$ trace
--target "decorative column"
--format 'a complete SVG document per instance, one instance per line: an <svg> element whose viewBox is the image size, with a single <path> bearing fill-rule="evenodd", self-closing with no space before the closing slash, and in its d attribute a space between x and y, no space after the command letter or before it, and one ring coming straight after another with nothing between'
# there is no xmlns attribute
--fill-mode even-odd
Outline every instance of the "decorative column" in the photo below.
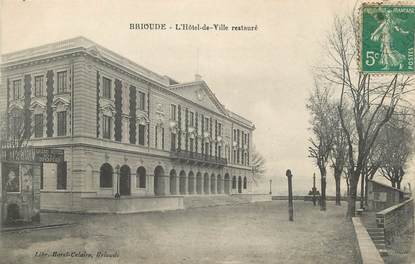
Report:
<svg viewBox="0 0 415 264"><path fill-rule="evenodd" d="M115 101L114 100L115 108L114 129L114 136L115 140L121 142L122 138L122 84L120 80L116 78L115 83L115 91L114 95Z"/></svg>
<svg viewBox="0 0 415 264"><path fill-rule="evenodd" d="M97 71L96 78L97 85L96 88L96 137L99 138L100 134L100 75L99 71Z"/></svg>

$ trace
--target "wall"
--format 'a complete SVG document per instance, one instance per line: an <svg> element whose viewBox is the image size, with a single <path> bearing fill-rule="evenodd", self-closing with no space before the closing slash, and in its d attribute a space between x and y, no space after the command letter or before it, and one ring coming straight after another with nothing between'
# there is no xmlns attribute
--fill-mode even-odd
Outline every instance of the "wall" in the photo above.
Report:
<svg viewBox="0 0 415 264"><path fill-rule="evenodd" d="M385 238L389 244L394 240L395 237L405 233L414 231L414 206L413 197L401 203L396 205L395 205L377 213L376 214L376 220L378 228L384 228Z"/></svg>
<svg viewBox="0 0 415 264"><path fill-rule="evenodd" d="M383 264L384 262L371 238L363 225L359 217L353 217L352 220L354 228L356 238L358 245L359 251L360 263L365 264Z"/></svg>
<svg viewBox="0 0 415 264"><path fill-rule="evenodd" d="M373 181L368 181L368 202L369 210L374 211L379 211L387 208L397 204L404 200L404 192L400 190L384 184Z"/></svg>
<svg viewBox="0 0 415 264"><path fill-rule="evenodd" d="M38 165L13 162L2 162L2 170L1 175L3 179L4 188L4 192L2 195L2 201L1 205L2 213L1 223L6 225L8 218L8 207L11 205L18 205L18 218L13 220L21 222L39 222L40 218L40 166ZM11 183L12 188L16 187L16 191L10 192L6 192L8 187L8 174L9 176L12 170L18 181L12 181L15 183Z"/></svg>

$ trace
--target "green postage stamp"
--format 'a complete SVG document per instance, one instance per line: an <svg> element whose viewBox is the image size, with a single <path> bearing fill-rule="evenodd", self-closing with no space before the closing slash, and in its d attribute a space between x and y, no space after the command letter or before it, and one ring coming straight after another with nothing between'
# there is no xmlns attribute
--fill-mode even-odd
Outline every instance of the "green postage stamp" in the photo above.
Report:
<svg viewBox="0 0 415 264"><path fill-rule="evenodd" d="M414 67L415 25L415 5L403 5L401 4L393 5L389 3L385 5L373 4L363 4L361 11L361 39L360 56L361 70L366 73L406 73L408 74L415 73Z"/></svg>

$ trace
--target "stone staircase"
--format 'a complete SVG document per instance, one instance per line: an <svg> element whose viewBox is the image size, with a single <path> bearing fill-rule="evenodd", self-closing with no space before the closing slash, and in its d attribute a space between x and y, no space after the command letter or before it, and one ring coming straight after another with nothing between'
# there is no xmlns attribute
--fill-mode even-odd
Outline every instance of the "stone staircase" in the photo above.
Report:
<svg viewBox="0 0 415 264"><path fill-rule="evenodd" d="M381 256L387 256L388 254L387 252L385 239L384 230L383 228L373 227L369 227L368 229L367 227L367 231L372 240L379 252Z"/></svg>
<svg viewBox="0 0 415 264"><path fill-rule="evenodd" d="M188 195L184 196L184 201L183 199L185 209L192 208L209 207L214 206L233 205L245 203L249 203L249 202L246 198L237 196L230 195L226 195L222 194L224 195Z"/></svg>

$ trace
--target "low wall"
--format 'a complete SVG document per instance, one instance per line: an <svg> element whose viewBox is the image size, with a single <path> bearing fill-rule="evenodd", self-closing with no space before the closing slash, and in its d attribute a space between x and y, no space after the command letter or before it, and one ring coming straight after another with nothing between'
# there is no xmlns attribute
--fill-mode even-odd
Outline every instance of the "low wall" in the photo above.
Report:
<svg viewBox="0 0 415 264"><path fill-rule="evenodd" d="M414 232L414 205L413 198L411 198L401 203L388 208L376 213L376 220L378 228L384 228L386 242L391 243L394 239L394 237L398 236L407 232Z"/></svg>
<svg viewBox="0 0 415 264"><path fill-rule="evenodd" d="M293 198L293 200L300 200L304 201L309 200L307 201L312 201L312 195L298 196L300 195L294 195ZM272 200L288 200L288 196L272 196ZM326 201L335 201L336 199L336 197L334 196L326 196ZM341 197L341 201L347 201L347 197ZM319 197L320 196L316 196L317 200Z"/></svg>
<svg viewBox="0 0 415 264"><path fill-rule="evenodd" d="M237 197L245 200L249 202L259 202L270 201L272 200L272 196L268 194L232 194L233 197Z"/></svg>
<svg viewBox="0 0 415 264"><path fill-rule="evenodd" d="M353 217L352 220L356 237L358 244L360 260L361 264L383 264L384 262L377 249L375 245L369 235L366 229L363 225L359 217Z"/></svg>
<svg viewBox="0 0 415 264"><path fill-rule="evenodd" d="M83 211L87 213L132 213L141 212L158 211L173 210L184 209L183 200L183 196L167 196L165 197L123 197L120 199L98 197L88 198L82 198Z"/></svg>

